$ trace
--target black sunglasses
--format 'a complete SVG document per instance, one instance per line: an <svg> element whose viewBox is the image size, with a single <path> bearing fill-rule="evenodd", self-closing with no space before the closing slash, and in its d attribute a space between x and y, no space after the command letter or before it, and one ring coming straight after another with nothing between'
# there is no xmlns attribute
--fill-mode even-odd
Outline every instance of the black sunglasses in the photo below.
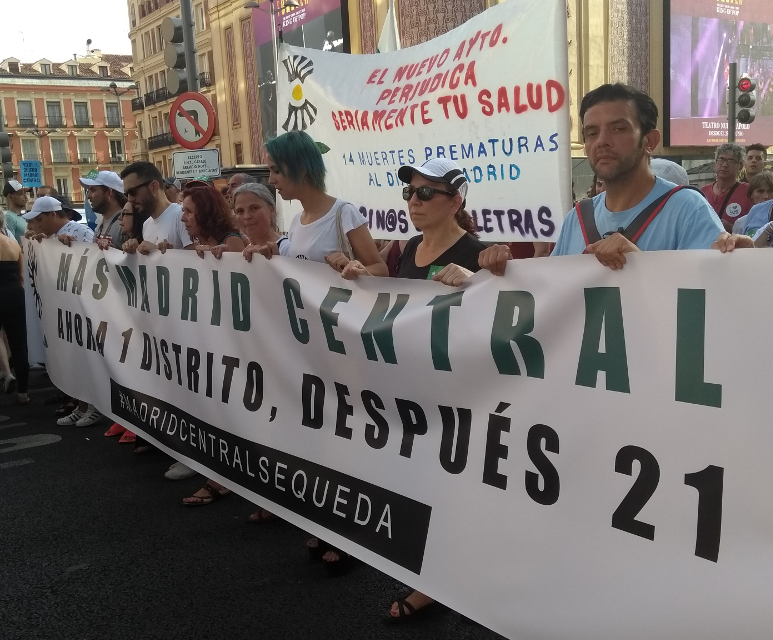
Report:
<svg viewBox="0 0 773 640"><path fill-rule="evenodd" d="M404 201L409 201L414 194L415 193L420 201L430 201L437 193L446 195L452 197L458 194L454 192L445 191L428 186L415 187L411 186L405 186L402 193Z"/></svg>
<svg viewBox="0 0 773 640"><path fill-rule="evenodd" d="M150 180L140 184L132 188L124 190L127 197L135 197L139 189L148 185L154 181Z"/></svg>

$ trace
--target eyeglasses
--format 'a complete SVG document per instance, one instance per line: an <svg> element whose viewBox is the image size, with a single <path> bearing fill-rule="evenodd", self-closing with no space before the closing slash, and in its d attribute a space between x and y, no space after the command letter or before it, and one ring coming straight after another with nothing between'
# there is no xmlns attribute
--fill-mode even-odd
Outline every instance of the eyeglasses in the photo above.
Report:
<svg viewBox="0 0 773 640"><path fill-rule="evenodd" d="M715 163L719 166L731 164L738 164L738 161L732 158L717 158Z"/></svg>
<svg viewBox="0 0 773 640"><path fill-rule="evenodd" d="M125 195L128 197L135 197L139 189L146 186L150 184L153 180L145 182L125 190Z"/></svg>
<svg viewBox="0 0 773 640"><path fill-rule="evenodd" d="M124 219L124 217L129 216L133 216L133 212L126 212L122 211L119 215L118 218L120 220Z"/></svg>
<svg viewBox="0 0 773 640"><path fill-rule="evenodd" d="M415 193L420 201L429 201L433 198L435 194L443 194L452 197L458 194L454 192L445 191L428 186L419 186L421 187L405 186L402 193L404 201L409 201Z"/></svg>

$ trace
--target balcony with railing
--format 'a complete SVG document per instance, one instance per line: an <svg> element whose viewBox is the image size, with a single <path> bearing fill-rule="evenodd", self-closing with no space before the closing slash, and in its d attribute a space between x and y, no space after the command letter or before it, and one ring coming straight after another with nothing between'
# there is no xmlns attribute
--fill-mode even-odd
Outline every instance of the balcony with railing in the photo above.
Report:
<svg viewBox="0 0 773 640"><path fill-rule="evenodd" d="M41 155L37 154L24 154L24 156L21 160L28 161L42 161L42 159ZM18 166L18 162L16 162L16 158L14 156L14 160L13 164L17 166Z"/></svg>
<svg viewBox="0 0 773 640"><path fill-rule="evenodd" d="M131 98L131 103L132 111L140 111L144 110L144 102L141 97Z"/></svg>
<svg viewBox="0 0 773 640"><path fill-rule="evenodd" d="M152 150L167 146L175 145L176 143L171 133L167 133L169 132L152 136L148 138L148 149Z"/></svg>
<svg viewBox="0 0 773 640"><path fill-rule="evenodd" d="M106 119L106 126L110 128L120 128L121 124L119 118L115 117L108 116Z"/></svg>
<svg viewBox="0 0 773 640"><path fill-rule="evenodd" d="M115 165L117 164L121 164L119 165L125 164L124 156L122 154L116 155L118 156L112 155L110 157L110 163Z"/></svg>
<svg viewBox="0 0 773 640"><path fill-rule="evenodd" d="M65 126L65 122L64 117L60 115L61 116L48 116L46 119L47 123L47 127L52 128L62 128Z"/></svg>
<svg viewBox="0 0 773 640"><path fill-rule="evenodd" d="M76 128L88 128L92 126L92 125L88 118L80 118L76 117L75 119L74 126Z"/></svg>
<svg viewBox="0 0 773 640"><path fill-rule="evenodd" d="M78 160L79 164L87 164L85 165L97 164L97 153L82 153L78 152Z"/></svg>
<svg viewBox="0 0 773 640"><path fill-rule="evenodd" d="M200 72L199 75L199 83L201 88L214 86L214 75L210 72Z"/></svg>
<svg viewBox="0 0 773 640"><path fill-rule="evenodd" d="M145 105L148 106L162 102L169 99L173 96L166 87L160 88L145 94L144 99Z"/></svg>
<svg viewBox="0 0 773 640"><path fill-rule="evenodd" d="M18 116L18 127L32 127L36 126L36 124L34 116Z"/></svg>
<svg viewBox="0 0 773 640"><path fill-rule="evenodd" d="M53 164L72 164L70 153L68 152L52 152L52 160Z"/></svg>

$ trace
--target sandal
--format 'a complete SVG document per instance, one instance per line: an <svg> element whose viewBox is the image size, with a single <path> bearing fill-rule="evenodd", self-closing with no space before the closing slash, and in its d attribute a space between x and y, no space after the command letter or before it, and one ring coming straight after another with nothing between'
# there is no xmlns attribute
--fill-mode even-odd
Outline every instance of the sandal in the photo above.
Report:
<svg viewBox="0 0 773 640"><path fill-rule="evenodd" d="M193 495L182 500L185 506L204 506L221 499L232 492L224 487L223 486L222 491L214 487L208 483L205 483L196 493L203 491L210 495L206 496L199 496ZM191 500L196 500L196 502L192 502Z"/></svg>
<svg viewBox="0 0 773 640"><path fill-rule="evenodd" d="M351 555L339 549L328 546L323 555L322 561L329 576L332 577L339 577L345 575L352 567L354 559ZM335 553L339 558L336 560L325 560L324 555L329 552Z"/></svg>
<svg viewBox="0 0 773 640"><path fill-rule="evenodd" d="M16 402L20 405L24 405L29 404L30 400L30 399L27 393L18 393L17 396Z"/></svg>
<svg viewBox="0 0 773 640"><path fill-rule="evenodd" d="M417 609L405 599L402 598L395 601L398 606L398 616L393 616L390 609L384 616L385 621L391 624L397 624L410 623L414 622L423 615L437 611L440 607L440 603L434 601L424 606Z"/></svg>
<svg viewBox="0 0 773 640"><path fill-rule="evenodd" d="M251 514L246 518L249 523L261 524L279 519L276 515L262 508L257 511Z"/></svg>
<svg viewBox="0 0 773 640"><path fill-rule="evenodd" d="M117 423L113 423L113 424L104 435L105 437L109 437L121 435L126 431L126 428L121 425Z"/></svg>
<svg viewBox="0 0 773 640"><path fill-rule="evenodd" d="M305 542L309 557L309 561L313 563L322 561L322 557L329 547L323 541L316 538L311 538ZM315 543L317 544L310 544Z"/></svg>

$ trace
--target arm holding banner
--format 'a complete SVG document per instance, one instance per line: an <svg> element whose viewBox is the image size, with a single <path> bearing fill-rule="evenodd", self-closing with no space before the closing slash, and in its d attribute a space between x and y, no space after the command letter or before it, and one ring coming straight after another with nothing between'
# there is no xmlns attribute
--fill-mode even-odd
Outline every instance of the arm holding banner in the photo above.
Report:
<svg viewBox="0 0 773 640"><path fill-rule="evenodd" d="M588 245L586 248L587 253L594 254L601 264L614 270L622 269L626 262L625 253L636 252L641 251L635 244L619 233L615 233L610 236L599 241Z"/></svg>
<svg viewBox="0 0 773 640"><path fill-rule="evenodd" d="M735 249L746 248L755 248L755 242L749 236L742 234L731 234L727 232L721 232L716 240L710 248L718 250L722 253L726 253L731 252Z"/></svg>
<svg viewBox="0 0 773 640"><path fill-rule="evenodd" d="M361 259L351 261L340 251L324 257L327 264L341 273L344 278L352 279L358 275L370 275L384 277L389 277L388 269L375 244L366 225L362 225L347 232L347 237L352 247L353 254ZM357 263L353 267L344 272L350 263Z"/></svg>

